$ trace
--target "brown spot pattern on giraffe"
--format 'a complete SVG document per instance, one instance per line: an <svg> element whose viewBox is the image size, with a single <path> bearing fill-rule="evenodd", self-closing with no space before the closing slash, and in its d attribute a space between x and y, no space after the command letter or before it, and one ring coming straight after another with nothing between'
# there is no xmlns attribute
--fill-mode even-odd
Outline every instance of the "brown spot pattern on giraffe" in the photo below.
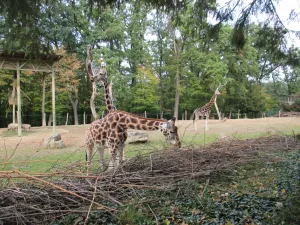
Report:
<svg viewBox="0 0 300 225"><path fill-rule="evenodd" d="M134 129L153 130L158 130L161 123L167 122L163 120L147 119L140 117L124 112L115 110L117 111L111 111L107 116L100 120L96 121L92 123L88 132L86 136L86 146L89 153L88 156L90 157L93 147L95 143L100 143L104 146L110 147L111 151L111 159L113 163L116 159L115 156L117 151L119 151L121 146L121 151L123 151L124 144L127 138L127 129L130 128Z"/></svg>

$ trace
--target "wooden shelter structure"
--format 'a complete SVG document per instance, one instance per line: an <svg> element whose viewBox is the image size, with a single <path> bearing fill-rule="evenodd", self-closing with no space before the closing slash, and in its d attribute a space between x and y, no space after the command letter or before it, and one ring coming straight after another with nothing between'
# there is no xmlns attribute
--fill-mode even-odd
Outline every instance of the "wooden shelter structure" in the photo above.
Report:
<svg viewBox="0 0 300 225"><path fill-rule="evenodd" d="M13 70L17 72L17 95L18 115L17 113L18 119L18 136L22 136L21 122L21 100L20 77L20 71L46 72L51 73L52 75L52 104L53 126L53 135L56 131L56 124L55 101L55 74L54 63L60 60L62 56L54 55L46 55L42 54L37 57L30 55L25 54L27 53L21 52L12 52L4 51L0 50L0 70Z"/></svg>

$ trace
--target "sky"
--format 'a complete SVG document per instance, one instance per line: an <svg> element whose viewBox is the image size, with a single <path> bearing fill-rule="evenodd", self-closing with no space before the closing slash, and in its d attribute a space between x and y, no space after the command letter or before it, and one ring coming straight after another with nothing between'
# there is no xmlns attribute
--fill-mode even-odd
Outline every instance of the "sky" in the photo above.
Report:
<svg viewBox="0 0 300 225"><path fill-rule="evenodd" d="M275 5L277 13L279 17L287 29L295 31L300 31L300 15L292 22L288 20L291 10L295 10L296 13L300 14L300 0L280 0L277 4L275 0L273 0L273 4ZM292 44L296 47L300 47L300 40L293 35L289 33L288 33L286 37L288 41L288 46L291 46ZM255 22L256 21L263 21L265 17L264 15L260 15L256 16L253 16L252 20ZM234 3L238 0L221 0L217 0L217 3L222 7L226 2L230 1ZM247 5L247 2L251 2L253 0L243 0L243 5Z"/></svg>

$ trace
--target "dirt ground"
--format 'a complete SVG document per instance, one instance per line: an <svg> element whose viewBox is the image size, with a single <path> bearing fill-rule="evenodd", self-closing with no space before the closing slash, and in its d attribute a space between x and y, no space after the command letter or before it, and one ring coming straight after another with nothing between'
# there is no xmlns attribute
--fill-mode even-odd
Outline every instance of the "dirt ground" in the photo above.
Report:
<svg viewBox="0 0 300 225"><path fill-rule="evenodd" d="M223 135L228 136L232 136L246 134L253 134L253 137L258 134L265 133L281 133L292 134L293 132L300 133L300 118L294 117L288 117L284 118L273 118L251 119L227 120L228 121L209 120L209 129L205 134L204 129L205 120L197 121L198 132L194 131L193 120L181 120L177 121L177 125L179 128L180 137L184 143L196 138L203 138L204 135L213 135L217 140ZM6 128L0 128L0 159L7 158L7 154L11 154L10 152L17 148L18 151L14 152L15 156L24 154L25 156L27 152L36 151L45 148L44 143L53 132L52 127L48 127L44 128L40 127L32 127L30 132L23 131L22 137L18 137L16 132L9 131L9 133ZM74 126L68 125L70 126L58 126L56 131L61 134L62 138L66 146L63 151L66 151L83 148L85 133L89 126L90 125L82 125ZM163 141L164 138L159 131L149 131L149 141L155 142L156 141ZM61 152L61 150L52 149L51 152Z"/></svg>

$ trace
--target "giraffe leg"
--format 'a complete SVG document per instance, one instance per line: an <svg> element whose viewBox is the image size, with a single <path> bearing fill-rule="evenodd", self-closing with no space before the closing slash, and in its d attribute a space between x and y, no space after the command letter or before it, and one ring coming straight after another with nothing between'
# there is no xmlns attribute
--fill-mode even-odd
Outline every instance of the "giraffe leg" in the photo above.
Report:
<svg viewBox="0 0 300 225"><path fill-rule="evenodd" d="M124 150L125 144L120 144L118 147L119 162L121 164L125 159Z"/></svg>
<svg viewBox="0 0 300 225"><path fill-rule="evenodd" d="M206 117L205 130L206 131L208 131L208 117Z"/></svg>
<svg viewBox="0 0 300 225"><path fill-rule="evenodd" d="M86 170L87 175L89 174L89 170L91 165L91 157L93 150L94 144L91 144L90 142L90 144L86 146L86 168L87 172Z"/></svg>
<svg viewBox="0 0 300 225"><path fill-rule="evenodd" d="M195 115L195 118L193 122L194 122L194 128L196 132L197 130L197 123L196 125L197 122L200 118L200 116Z"/></svg>
<svg viewBox="0 0 300 225"><path fill-rule="evenodd" d="M117 160L117 156L118 158L117 153L117 149L114 147L110 147L110 156L109 169L115 169L117 166L117 162L118 164Z"/></svg>
<svg viewBox="0 0 300 225"><path fill-rule="evenodd" d="M104 155L105 153L105 147L103 146L97 145L97 149L99 153L99 158L100 166L103 171L106 169L106 164Z"/></svg>

